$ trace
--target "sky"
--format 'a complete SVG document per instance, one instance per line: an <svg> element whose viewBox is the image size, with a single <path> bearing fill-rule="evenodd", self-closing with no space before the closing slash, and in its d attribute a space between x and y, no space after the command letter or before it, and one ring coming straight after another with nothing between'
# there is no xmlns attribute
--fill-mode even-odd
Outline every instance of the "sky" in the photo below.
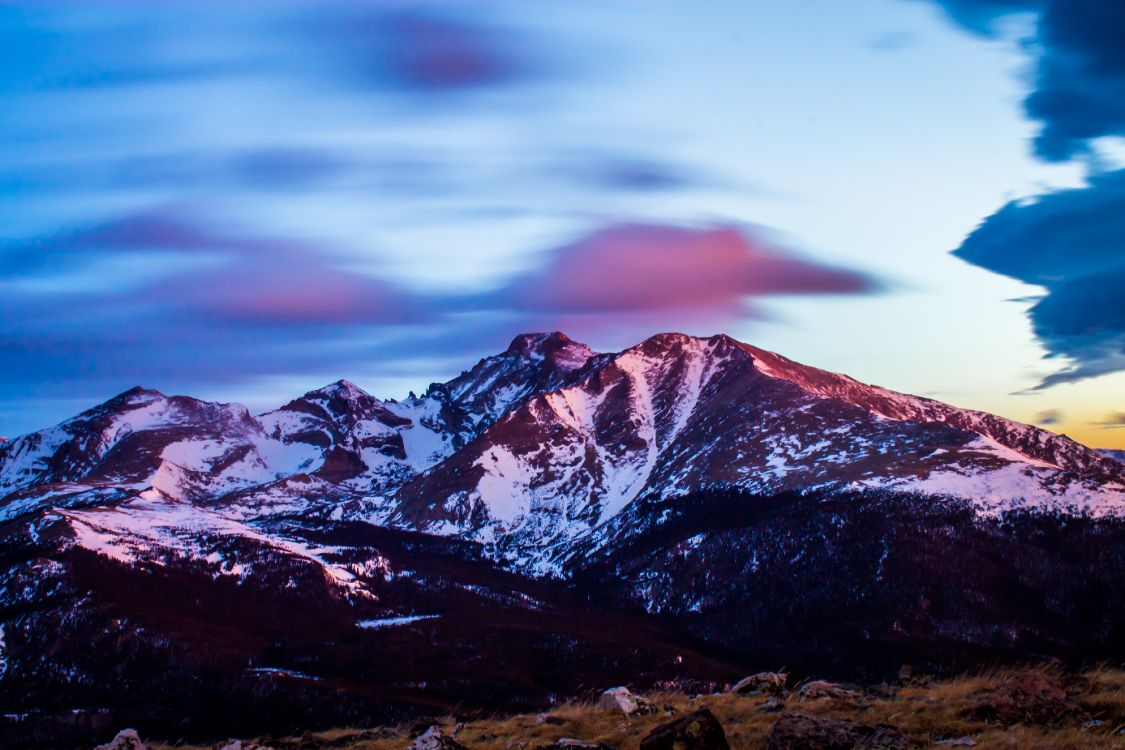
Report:
<svg viewBox="0 0 1125 750"><path fill-rule="evenodd" d="M706 5L658 1L484 2L83 2L0 2L0 435L43 428L135 385L269 409L327 382L346 377L378 396L398 398L450 377L525 331L562 330L600 350L621 350L658 331L723 332L800 361L889 387L1041 425L1097 447L1125 447L1125 4L1115 0L715 0Z"/></svg>

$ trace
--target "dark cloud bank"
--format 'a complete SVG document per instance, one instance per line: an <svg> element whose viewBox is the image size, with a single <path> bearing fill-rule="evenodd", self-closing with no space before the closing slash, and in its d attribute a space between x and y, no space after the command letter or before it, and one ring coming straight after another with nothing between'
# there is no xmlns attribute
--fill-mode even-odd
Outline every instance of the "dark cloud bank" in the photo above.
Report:
<svg viewBox="0 0 1125 750"><path fill-rule="evenodd" d="M1050 355L1067 358L1073 366L1042 381L1041 387L1125 369L1125 169L1093 175L1086 187L1049 193L1028 201L1013 201L983 221L955 253L960 257L983 268L1047 289L1046 295L1034 304L1029 313L1036 333ZM1054 162L1086 157L1097 167L1096 139L1125 135L1125 3L1120 0L937 0L947 13L963 27L982 35L994 35L1000 19L1016 13L1034 13L1035 33L1024 47L1035 58L1030 90L1023 103L1026 114L1041 126L1031 146L1038 158Z"/></svg>

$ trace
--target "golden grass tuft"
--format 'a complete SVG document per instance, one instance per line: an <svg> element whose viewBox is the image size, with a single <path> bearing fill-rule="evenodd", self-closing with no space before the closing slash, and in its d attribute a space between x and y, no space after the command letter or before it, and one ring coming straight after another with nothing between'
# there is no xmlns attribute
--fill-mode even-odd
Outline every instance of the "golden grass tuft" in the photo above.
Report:
<svg viewBox="0 0 1125 750"><path fill-rule="evenodd" d="M916 747L941 747L939 740L971 736L978 750L1125 750L1125 671L1100 666L1080 673L1065 673L1056 666L1030 668L992 670L946 679L920 680L902 686L870 686L861 701L805 700L789 694L784 710L874 724L890 724L908 736ZM616 710L601 709L592 703L572 701L555 706L546 713L555 721L540 724L537 714L523 714L466 721L457 731L456 740L472 750L535 750L565 737L606 744L617 750L636 750L641 739L657 726L672 719L664 713L627 718ZM972 716L972 707L1011 678L1032 669L1044 671L1065 684L1070 697L1085 713L1055 726L1019 725L1008 727ZM724 694L693 696L676 692L645 694L649 701L680 715L706 706L723 725L732 750L762 750L780 712L763 710L767 697ZM405 750L410 742L409 724L389 729L376 739L356 739L364 729L354 728L312 733L314 739L338 750ZM152 750L195 750L190 746L151 745ZM442 719L441 728L448 734L454 730L455 718Z"/></svg>

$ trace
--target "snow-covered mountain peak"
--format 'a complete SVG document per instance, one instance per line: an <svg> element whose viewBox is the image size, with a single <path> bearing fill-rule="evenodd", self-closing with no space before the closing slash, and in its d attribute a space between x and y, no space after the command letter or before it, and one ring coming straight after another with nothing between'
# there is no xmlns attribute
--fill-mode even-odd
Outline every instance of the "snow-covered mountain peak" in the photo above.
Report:
<svg viewBox="0 0 1125 750"><path fill-rule="evenodd" d="M135 386L109 399L101 405L94 408L109 409L118 406L128 404L135 404L153 401L153 400L166 398L166 396L158 390L146 388L141 386Z"/></svg>
<svg viewBox="0 0 1125 750"><path fill-rule="evenodd" d="M540 333L526 333L518 335L511 342L505 354L535 360L549 359L562 369L579 369L596 353L586 345L575 341L560 331Z"/></svg>
<svg viewBox="0 0 1125 750"><path fill-rule="evenodd" d="M669 364L702 358L713 360L724 360L734 356L743 356L746 362L750 361L743 346L728 336L720 334L707 337L701 337L675 332L663 332L649 337L638 344L615 355L610 355L615 359L632 356L641 356L653 361L662 360Z"/></svg>
<svg viewBox="0 0 1125 750"><path fill-rule="evenodd" d="M348 400L355 400L363 398L373 398L371 395L352 382L345 379L340 379L328 385L310 392L305 396L310 396L314 394L322 395L329 398L340 398Z"/></svg>
<svg viewBox="0 0 1125 750"><path fill-rule="evenodd" d="M596 354L591 349L559 332L523 334L516 336L504 352L481 359L477 364L446 383L432 385L424 398L437 400L443 405L451 428L457 437L457 442L463 443L533 396L561 387L575 377Z"/></svg>

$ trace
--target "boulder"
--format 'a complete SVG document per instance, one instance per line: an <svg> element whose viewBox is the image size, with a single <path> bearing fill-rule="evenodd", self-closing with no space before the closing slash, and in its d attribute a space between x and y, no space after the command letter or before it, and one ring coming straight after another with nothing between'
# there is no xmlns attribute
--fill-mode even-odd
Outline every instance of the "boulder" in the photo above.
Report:
<svg viewBox="0 0 1125 750"><path fill-rule="evenodd" d="M215 745L215 750L243 750L243 746L241 741L236 739L230 739Z"/></svg>
<svg viewBox="0 0 1125 750"><path fill-rule="evenodd" d="M862 694L858 691L838 684L823 680L814 680L801 685L796 691L797 696L803 700L828 699L852 702L856 702L862 699Z"/></svg>
<svg viewBox="0 0 1125 750"><path fill-rule="evenodd" d="M1089 718L1083 709L1070 700L1069 696L1057 677L1045 671L1028 671L1011 675L997 688L978 695L979 702L968 711L974 718L997 722L1006 726L1022 723L1044 725L1081 722Z"/></svg>
<svg viewBox="0 0 1125 750"><path fill-rule="evenodd" d="M625 687L615 687L607 690L600 696L598 704L602 709L620 710L627 716L641 715L654 713L659 709L645 699L634 694Z"/></svg>
<svg viewBox="0 0 1125 750"><path fill-rule="evenodd" d="M432 726L425 732L417 737L409 746L409 750L466 750L466 748L451 737L444 734L439 726Z"/></svg>
<svg viewBox="0 0 1125 750"><path fill-rule="evenodd" d="M730 688L730 692L741 694L755 694L778 695L783 694L787 686L788 674L783 672L761 672L741 679Z"/></svg>
<svg viewBox="0 0 1125 750"><path fill-rule="evenodd" d="M571 738L561 738L554 743L547 745L541 746L536 750L612 750L609 746L602 743L589 743L582 740Z"/></svg>
<svg viewBox="0 0 1125 750"><path fill-rule="evenodd" d="M147 750L145 745L140 739L135 729L123 729L109 742L105 744L97 746L96 750Z"/></svg>
<svg viewBox="0 0 1125 750"><path fill-rule="evenodd" d="M640 741L640 750L730 750L722 725L708 709L703 708L670 722L660 725Z"/></svg>
<svg viewBox="0 0 1125 750"><path fill-rule="evenodd" d="M858 747L867 750L907 750L909 743L907 737L893 727L882 725L874 726L843 720L811 716L795 713L786 713L780 717L773 727L766 750L853 750Z"/></svg>
<svg viewBox="0 0 1125 750"><path fill-rule="evenodd" d="M536 723L538 725L562 725L566 723L564 719L544 713L542 713L537 716Z"/></svg>

